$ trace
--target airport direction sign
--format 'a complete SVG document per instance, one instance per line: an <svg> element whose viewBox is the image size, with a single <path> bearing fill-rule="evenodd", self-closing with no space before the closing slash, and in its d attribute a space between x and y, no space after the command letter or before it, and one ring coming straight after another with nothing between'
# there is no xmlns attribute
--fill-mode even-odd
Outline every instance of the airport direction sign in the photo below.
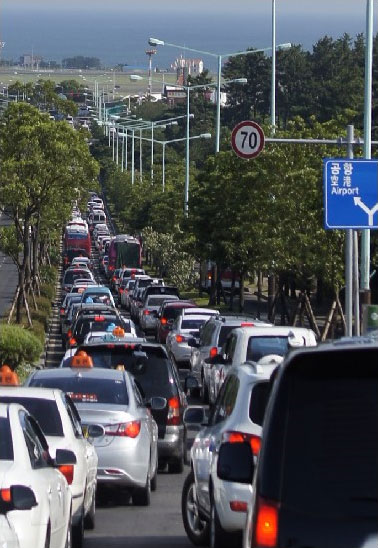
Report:
<svg viewBox="0 0 378 548"><path fill-rule="evenodd" d="M256 157L260 154L264 147L265 142L265 138L263 130L256 122L250 121L243 121L235 126L232 132L231 141L234 152L240 157L244 159L251 159Z"/></svg>
<svg viewBox="0 0 378 548"><path fill-rule="evenodd" d="M378 229L378 160L351 159L339 158L328 158L323 160L324 176L324 195L325 229Z"/></svg>

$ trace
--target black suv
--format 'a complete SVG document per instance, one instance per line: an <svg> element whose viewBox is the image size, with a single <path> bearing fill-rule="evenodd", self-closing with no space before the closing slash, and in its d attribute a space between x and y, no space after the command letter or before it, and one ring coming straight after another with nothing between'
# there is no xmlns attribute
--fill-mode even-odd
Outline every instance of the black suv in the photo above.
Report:
<svg viewBox="0 0 378 548"><path fill-rule="evenodd" d="M378 341L361 338L355 338L324 344L319 347L293 351L277 374L265 416L263 440L254 481L254 492L245 532L245 546L256 547L272 546L277 547L350 548L378 546Z"/></svg>
<svg viewBox="0 0 378 548"><path fill-rule="evenodd" d="M164 467L168 462L168 471L172 473L181 473L183 469L186 446L186 429L183 422L183 412L187 405L185 393L182 391L177 369L169 358L164 347L154 343L133 343L131 338L126 343L121 340L99 343L89 343L80 345L77 351L85 351L92 359L94 367L111 368L117 368L124 369L133 374L144 397L148 400L154 396L166 397L167 405L163 410L151 411L158 426L158 443L159 467ZM68 358L63 362L62 367L70 367L72 358Z"/></svg>

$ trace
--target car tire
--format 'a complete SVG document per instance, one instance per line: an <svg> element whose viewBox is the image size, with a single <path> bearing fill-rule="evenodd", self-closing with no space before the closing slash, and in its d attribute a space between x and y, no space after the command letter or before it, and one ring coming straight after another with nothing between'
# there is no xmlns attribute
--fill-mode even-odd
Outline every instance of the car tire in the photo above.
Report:
<svg viewBox="0 0 378 548"><path fill-rule="evenodd" d="M209 542L209 523L200 519L198 508L198 504L196 492L194 473L191 471L184 481L182 492L181 505L182 517L185 531L188 537L193 544L197 546L207 546Z"/></svg>
<svg viewBox="0 0 378 548"><path fill-rule="evenodd" d="M84 511L82 507L82 509L80 519L78 524L72 526L72 544L73 548L82 548L83 546L84 534Z"/></svg>
<svg viewBox="0 0 378 548"><path fill-rule="evenodd" d="M138 506L149 506L151 501L151 479L149 471L148 472L145 487L141 488L135 488L132 494L132 499L133 505Z"/></svg>
<svg viewBox="0 0 378 548"><path fill-rule="evenodd" d="M210 525L209 529L210 543L210 548L228 548L231 546L238 548L241 544L241 536L236 533L230 533L223 528L220 522L214 500L213 499L211 504Z"/></svg>
<svg viewBox="0 0 378 548"><path fill-rule="evenodd" d="M93 492L91 504L90 508L87 514L84 519L84 525L85 529L90 530L94 530L95 528L95 522L96 502L96 490L93 491Z"/></svg>

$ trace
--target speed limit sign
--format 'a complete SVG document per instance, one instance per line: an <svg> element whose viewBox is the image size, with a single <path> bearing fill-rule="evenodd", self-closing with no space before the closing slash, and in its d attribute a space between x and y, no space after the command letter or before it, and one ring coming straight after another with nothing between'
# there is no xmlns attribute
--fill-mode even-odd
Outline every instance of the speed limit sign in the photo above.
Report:
<svg viewBox="0 0 378 548"><path fill-rule="evenodd" d="M264 147L265 141L264 133L261 127L256 123L252 121L244 121L235 126L232 132L232 148L239 157L246 159L251 159L256 157L260 154Z"/></svg>

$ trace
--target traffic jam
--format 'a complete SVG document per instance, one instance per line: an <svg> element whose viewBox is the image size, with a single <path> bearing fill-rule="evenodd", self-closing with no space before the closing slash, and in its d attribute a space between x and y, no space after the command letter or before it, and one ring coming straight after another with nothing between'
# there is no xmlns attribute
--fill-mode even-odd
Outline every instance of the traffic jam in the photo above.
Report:
<svg viewBox="0 0 378 548"><path fill-rule="evenodd" d="M197 306L166 279L154 277L143 268L143 243L137 235L115 234L102 198L91 192L85 213L74 206L63 236L63 266L59 315L62 355L59 367L34 369L22 386L2 368L0 375L0 545L9 548L83 548L86 532L102 525L96 519L96 501L110 496L115 489L127 493L134 507L149 507L159 486L159 473L182 475L181 511L183 528L192 545L209 547L376 548L378 544L378 343L370 338L349 338L318 344L315 333L307 328L276 326L247 315L224 314L215 309Z"/></svg>

